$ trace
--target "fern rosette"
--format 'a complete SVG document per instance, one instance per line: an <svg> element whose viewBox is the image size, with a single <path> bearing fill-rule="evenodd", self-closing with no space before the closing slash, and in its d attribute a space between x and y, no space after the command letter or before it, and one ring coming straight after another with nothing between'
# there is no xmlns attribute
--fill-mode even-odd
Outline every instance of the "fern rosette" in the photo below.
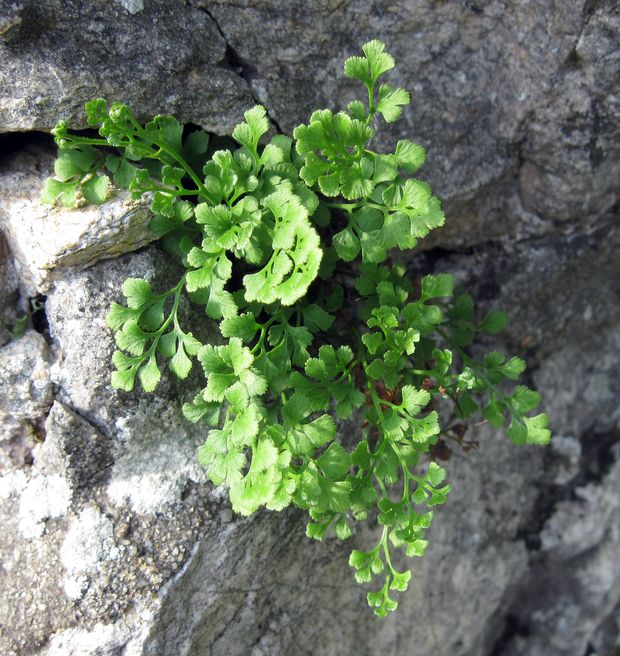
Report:
<svg viewBox="0 0 620 656"><path fill-rule="evenodd" d="M404 267L390 263L392 249L408 250L445 221L440 202L426 183L415 176L425 161L424 148L404 138L391 153L378 153L370 147L380 120L393 123L410 100L408 91L378 82L395 64L379 40L363 45L363 55L345 61L344 75L361 83L367 94L338 113L319 109L289 137L277 134L268 139L269 119L263 106L250 108L232 134L238 148L214 148L203 130L188 131L172 117L158 116L143 127L124 104L93 100L85 106L89 125L99 128L99 138L71 133L60 123L54 132L60 150L54 177L44 186L43 199L71 206L105 202L113 185L130 190L135 198L150 194L153 217L150 228L185 269L176 286L156 293L148 281L130 278L123 285L126 305L114 304L107 319L117 338L112 385L129 392L137 379L147 393L158 387L164 361L174 375L184 380L197 362L204 375L205 386L182 408L188 420L204 424L206 439L197 456L213 483L228 487L233 510L247 516L262 507L278 511L292 504L309 512L308 536L321 540L330 530L338 539L350 539L358 522L376 518L380 526L378 543L368 551L353 550L349 561L360 584L379 578L379 588L367 596L377 616L397 608L394 593L406 590L412 573L397 567L398 554L423 556L434 507L444 503L451 489L435 455L438 442L449 437L463 444L464 421L477 413L493 427L508 426L508 435L516 444L545 444L550 437L545 414L531 415L540 402L539 394L515 382L526 367L522 360L493 351L476 361L468 350L477 332L496 334L506 326L506 315L494 310L478 321L471 296L454 293L454 279L448 274L428 275L412 283ZM179 311L183 296L219 325L222 343L202 345L182 324ZM335 419L360 423L356 442L339 435Z"/></svg>

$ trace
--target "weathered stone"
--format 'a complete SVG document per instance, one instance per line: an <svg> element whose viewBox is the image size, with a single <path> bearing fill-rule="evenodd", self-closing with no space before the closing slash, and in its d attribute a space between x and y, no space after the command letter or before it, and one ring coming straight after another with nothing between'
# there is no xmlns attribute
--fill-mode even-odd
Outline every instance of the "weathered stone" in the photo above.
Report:
<svg viewBox="0 0 620 656"><path fill-rule="evenodd" d="M8 43L17 37L23 24L23 13L25 8L25 4L22 0L17 2L6 2L0 10L0 42Z"/></svg>
<svg viewBox="0 0 620 656"><path fill-rule="evenodd" d="M604 3L602 7L585 7L586 19L572 50L560 71L561 75L545 103L536 107L523 144L522 157L525 163L521 170L521 183L524 205L538 214L560 221L572 221L586 217L591 220L613 205L617 196L620 173L619 139L620 135L620 101L611 90L620 70L620 53L617 47L620 30L620 17L610 4L607 12Z"/></svg>
<svg viewBox="0 0 620 656"><path fill-rule="evenodd" d="M28 331L24 336L0 348L0 473L32 463L31 450L35 443L42 438L44 418L52 402L52 387L49 370L49 354L46 342L41 335L33 331Z"/></svg>
<svg viewBox="0 0 620 656"><path fill-rule="evenodd" d="M60 117L77 127L83 125L82 102L101 95L130 102L144 119L159 113L172 113L217 132L227 132L256 99L265 104L277 124L288 133L318 106L341 107L360 89L340 75L343 60L370 38L384 38L399 65L392 78L413 92L413 108L395 128L378 134L382 144L408 133L431 149L426 173L451 213L467 221L467 232L454 223L443 231L443 245L470 244L509 234L552 230L555 223L579 223L585 214L595 216L612 204L618 176L618 101L613 91L619 65L616 44L620 21L612 0L557 5L550 0L541 0L508 10L502 0L479 3L373 3L368 0L305 2L209 2L169 3L117 2L83 11L58 1L25 5L17 12L28 28L4 47L0 79L7 78L0 108L0 130L50 129Z"/></svg>
<svg viewBox="0 0 620 656"><path fill-rule="evenodd" d="M72 266L85 268L102 259L114 257L139 248L151 242L154 238L148 227L151 216L146 202L131 201L127 192L118 192L117 196L101 206L86 206L74 210L46 205L38 199L45 179L53 173L53 153L35 149L31 152L20 152L0 164L0 227L6 234L24 285L31 296L46 290L59 269Z"/></svg>
<svg viewBox="0 0 620 656"><path fill-rule="evenodd" d="M233 121L241 116L241 108L251 106L253 101L246 82L226 65L226 44L206 12L175 1L161 0L155 3L130 0L101 3L72 4L61 0L51 0L43 3L21 2L16 11L4 11L0 16L0 32L12 37L0 40L0 132L51 128L61 118L68 119L72 125L86 127L83 106L85 101L101 96L126 102L135 107L140 117L147 119L159 113L175 113L183 120L193 120L219 132L230 131Z"/></svg>
<svg viewBox="0 0 620 656"><path fill-rule="evenodd" d="M592 656L615 656L620 649L620 604L599 626L597 631L590 641L590 647Z"/></svg>
<svg viewBox="0 0 620 656"><path fill-rule="evenodd" d="M122 430L122 425L116 426L117 418L127 422L127 401L135 413L136 404L150 397L137 390L130 395L111 388L109 363L114 347L113 333L106 326L105 319L112 301L122 302L122 282L129 276L150 279L154 290L166 290L176 284L181 274L178 265L160 250L154 247L140 252L133 257L127 256L104 262L95 268L68 272L54 284L47 297L46 309L54 346L62 355L52 367L52 379L58 388L58 399L106 432ZM164 372L161 388L167 394L181 387ZM187 386L183 386L184 394L191 394ZM195 335L205 330L198 326Z"/></svg>
<svg viewBox="0 0 620 656"><path fill-rule="evenodd" d="M51 385L49 373L49 358L47 345L43 337L34 331L29 331L26 335L1 349L0 354L1 361L0 370L0 409L2 421L10 417L18 421L24 421L33 420L44 414L51 402Z"/></svg>
<svg viewBox="0 0 620 656"><path fill-rule="evenodd" d="M57 400L55 400L47 416L45 424L45 441L35 451L34 456L39 471L49 474L58 473L68 480L73 494L88 498L92 492L92 488L101 483L109 474L109 468L113 462L110 440L100 430Z"/></svg>
<svg viewBox="0 0 620 656"><path fill-rule="evenodd" d="M17 308L19 297L19 278L5 237L0 229L0 347L10 340L18 323L19 313Z"/></svg>
<svg viewBox="0 0 620 656"><path fill-rule="evenodd" d="M0 509L2 513L2 530L0 534L0 558L2 565L0 580L0 591L3 601L0 607L0 641L2 652L11 656L32 653L36 647L45 643L56 628L54 617L71 617L74 613L70 600L61 592L59 575L62 571L59 560L63 533L58 523L66 510L67 490L59 476L52 480L33 481L27 471L19 470L0 477ZM25 494L34 494L33 505L29 508L21 500ZM51 498L43 495L63 489L61 494Z"/></svg>
<svg viewBox="0 0 620 656"><path fill-rule="evenodd" d="M422 175L445 202L451 220L442 231L439 243L444 247L469 245L498 237L554 230L554 222L583 222L583 217L601 214L617 196L619 104L613 90L620 66L616 49L620 20L613 2L588 3L584 0L568 5L539 0L510 10L502 1L459 3L374 3L367 0L345 3L330 0L314 3L246 2L208 2L208 9L245 68L244 75L279 126L288 134L317 107L342 107L359 93L358 83L341 78L342 61L368 39L382 38L398 64L392 80L412 91L412 107L391 130L381 129L377 141L387 146L406 133L429 148L429 158Z"/></svg>
<svg viewBox="0 0 620 656"><path fill-rule="evenodd" d="M35 452L34 480L23 485L45 486L53 470L71 491L71 504L56 540L61 596L77 605L77 619L63 612L45 620L57 634L40 654L96 654L98 649L124 649L134 654L307 654L334 654L342 643L360 655L394 651L414 641L419 655L443 649L458 656L490 653L505 615L519 601L523 609L533 607L514 593L527 580L536 557L522 537L528 515L535 515L540 499L538 487L546 478L543 462L551 456L536 448L518 449L487 430L479 431L480 452L455 453L447 465L454 490L450 503L438 510L428 554L417 564L412 589L402 598L399 614L381 623L368 623L364 591L355 584L346 563L349 547L331 539L322 545L305 539L302 514L294 510L281 514L263 512L247 521L232 517L222 520L221 496L207 492L195 467L192 451L201 438L180 418L177 388L167 378L155 399L115 392L108 385L111 334L101 321L108 303L114 298L127 271L151 279L156 287L174 282L175 271L156 249L102 263L84 272L73 272L55 284L48 297L48 315L55 352L64 354L52 368L58 394L73 410L56 402L47 420L47 442ZM576 413L564 412L581 392L571 388L560 394L570 370L580 377L572 357L561 351L539 375L555 429L566 434L576 427L585 436L586 421L576 424ZM583 366L596 366L600 376L609 381L618 352L611 332L589 347ZM59 510L53 508L30 520L42 541ZM565 505L543 522L541 536L552 535L555 527L567 521ZM564 553L543 537L543 553L554 551L558 576L575 551ZM571 472L558 482L556 460L547 465L555 485L569 485L582 469L572 461ZM523 249L523 270L533 271L542 260L535 249ZM616 522L611 500L598 517L603 528ZM39 644L36 632L19 625L25 646ZM370 528L354 539L357 546L371 545L376 528ZM504 277L505 288L509 294L521 276L519 269ZM602 605L592 596L591 618L600 617ZM579 624L582 635L592 635L594 620ZM87 474L99 465L102 470L87 485ZM591 538L606 559L598 531ZM611 600L618 587L612 580L608 596ZM180 533L165 529L176 520ZM565 601L561 595L556 601L557 614ZM213 505L221 506L210 520ZM542 307L548 298L535 299ZM608 403L604 395L596 403ZM320 625L321 639L314 637Z"/></svg>
<svg viewBox="0 0 620 656"><path fill-rule="evenodd" d="M32 449L32 467L7 472L0 480L0 509L5 518L0 544L0 555L5 575L0 578L0 595L8 604L0 606L0 650L4 653L29 654L44 646L52 634L80 625L91 631L96 624L111 625L137 613L131 634L145 630L144 621L158 604L154 596L183 566L210 519L210 497L203 473L195 464L195 450L204 438L203 429L188 423L182 416L175 386L165 383L154 400L118 393L110 388L108 362L114 341L102 318L113 297L117 298L130 258L143 275L164 281L174 271L155 248L137 255L106 262L84 272L66 272L64 280L51 289L48 302L53 361L49 356L42 365L49 392L53 378L55 385L53 406L50 396L30 398L27 384L36 385L37 369L24 358L35 359L38 341L47 348L42 336L32 332L1 350L3 383L3 405L21 417L37 416L46 440ZM69 653L83 654L77 637ZM124 633L119 626L113 633L117 638ZM33 603L38 612L35 618L30 609Z"/></svg>
<svg viewBox="0 0 620 656"><path fill-rule="evenodd" d="M120 506L126 500L137 513L160 512L172 501L179 499L190 481L206 481L204 471L195 460L196 440L190 438L190 433L195 433L179 415L179 404L172 404L168 401L159 400L158 402L138 405L135 412L116 421L117 438L114 456L114 464L107 486L107 493L111 501ZM161 428L163 424L169 432L162 440ZM144 434L144 440L135 440L135 434ZM175 475L171 476L169 471L174 471Z"/></svg>
<svg viewBox="0 0 620 656"><path fill-rule="evenodd" d="M391 653L414 644L417 654L432 654L443 648L447 653L460 655L484 653L486 623L505 606L504 593L526 573L527 557L524 545L512 542L520 519L514 502L527 506L536 497L524 478L525 471L538 472L540 453L523 450L517 453L508 443L486 433L480 456L456 455L448 465L455 492L450 504L439 510L430 537L433 546L419 563L414 563L414 577L409 592L401 598L398 615L379 623L367 617L365 592L354 583L347 561L350 546L331 539L321 544L306 540L303 519L299 512L287 511L282 517L268 512L250 520L236 521L216 537L205 536L188 567L168 590L143 649L144 654L205 654L239 656L246 654L331 654L348 652L370 656L381 651ZM353 542L359 548L369 547L377 540L377 525L357 536ZM485 595L472 593L473 589L485 589Z"/></svg>
<svg viewBox="0 0 620 656"><path fill-rule="evenodd" d="M50 474L52 475L35 477L26 484L20 495L19 512L20 521L19 528L21 535L25 538L31 540L44 534L46 521L64 516L68 510L71 502L71 490L66 480L58 474Z"/></svg>
<svg viewBox="0 0 620 656"><path fill-rule="evenodd" d="M515 603L515 612L528 626L528 637L515 635L503 653L512 656L519 656L526 653L532 656L545 656L549 654L584 654L588 652L589 644L603 618L610 616L620 601L620 563L617 557L620 549L620 453L616 450L616 462L602 480L574 489L574 500L560 502L541 533L541 552L532 562L530 574L527 580L529 600L526 609ZM551 632L548 627L558 627Z"/></svg>
<svg viewBox="0 0 620 656"><path fill-rule="evenodd" d="M114 545L113 525L111 520L101 514L95 506L87 505L72 521L64 539L60 553L61 562L65 571L65 577L63 581L63 588L68 598L78 601L88 587L93 576L98 575L98 566L102 562L108 560L114 561L119 558L120 552Z"/></svg>

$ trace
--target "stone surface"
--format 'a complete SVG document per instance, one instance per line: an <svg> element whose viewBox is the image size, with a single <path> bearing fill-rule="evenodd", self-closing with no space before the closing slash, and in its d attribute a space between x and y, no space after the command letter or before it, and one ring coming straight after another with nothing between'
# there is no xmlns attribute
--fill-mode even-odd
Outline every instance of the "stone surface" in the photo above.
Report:
<svg viewBox="0 0 620 656"><path fill-rule="evenodd" d="M44 418L52 402L52 386L49 367L49 352L44 337L33 331L29 331L22 337L4 346L0 352L0 475L16 467L20 467L32 461L31 447L44 436L43 431Z"/></svg>
<svg viewBox="0 0 620 656"><path fill-rule="evenodd" d="M18 304L19 298L19 277L8 244L4 235L0 229L0 347L10 340L19 318Z"/></svg>
<svg viewBox="0 0 620 656"><path fill-rule="evenodd" d="M87 206L73 210L46 205L40 202L39 197L45 179L53 174L53 150L46 152L34 148L29 152L19 152L0 163L0 228L6 235L23 283L32 296L46 290L59 269L71 266L86 267L102 259L113 257L144 246L154 239L147 225L151 217L146 202L131 201L127 192L118 192L117 197L101 206Z"/></svg>
<svg viewBox="0 0 620 656"><path fill-rule="evenodd" d="M339 77L342 61L369 38L382 38L398 61L391 80L412 90L413 108L394 129L381 132L379 145L409 134L430 149L425 175L444 199L449 222L409 264L411 272L452 270L485 308L507 307L511 327L496 347L525 356L557 437L550 449L518 448L483 426L472 429L481 448L465 453L455 450L447 465L454 490L448 504L438 510L427 555L416 564L412 583L396 615L381 621L372 616L347 564L350 545L329 539L322 545L305 539L303 515L294 510L242 519L233 516L223 493L206 482L193 456L205 434L182 419L180 405L200 382L196 371L185 385L165 375L155 396L119 393L109 386L112 337L103 320L126 275L146 277L161 288L175 282L179 272L155 246L97 263L101 250L116 256L129 246L101 247L106 232L72 233L72 246L50 276L33 263L30 246L0 250L0 298L16 308L19 285L31 295L45 285L48 328L0 348L0 464L0 652L16 656L160 656L393 654L469 656L614 656L620 646L620 488L620 386L620 291L618 46L620 14L613 0L511 3L499 0L457 2L407 1L234 2L120 0L108 3L12 1L0 7L0 118L0 131L49 128L62 116L81 126L81 104L96 94L133 103L142 119L163 111L219 132L227 132L255 99L266 104L275 127L288 132L319 105L341 106L354 96L354 84ZM40 147L4 158L2 180L18 232L37 236L37 188L49 167L49 155ZM46 231L43 249L66 237L67 213L59 212ZM370 545L378 527L372 526L353 539L356 546ZM198 323L202 341L213 338L211 326ZM84 225L80 209L73 225Z"/></svg>
<svg viewBox="0 0 620 656"><path fill-rule="evenodd" d="M527 605L527 618L519 604L515 604L515 612L522 622L527 621L528 636L514 635L503 653L513 656L524 654L539 656L550 654L586 654L602 618L611 617L620 599L620 563L616 555L620 552L620 464L617 460L619 453L616 448L616 462L602 479L574 489L574 500L560 502L541 533L541 550L533 560L527 582L528 598L536 594L536 601ZM550 626L559 627L554 631L549 631Z"/></svg>
<svg viewBox="0 0 620 656"><path fill-rule="evenodd" d="M101 5L54 0L46 3L16 3L6 21L15 37L3 44L0 71L0 130L50 129L60 117L83 127L82 103L96 95L130 102L143 118L168 112L217 132L229 132L242 113L257 100L266 105L276 125L288 133L318 106L342 107L360 90L341 76L342 62L370 38L383 38L399 64L391 79L413 91L413 107L392 130L383 131L378 141L386 144L407 133L431 149L426 172L435 189L461 221L445 228L442 244L461 245L503 236L563 229L598 216L613 203L619 175L618 98L615 89L620 63L617 47L620 19L615 1L558 3L542 0L519 4L496 0L439 3L431 0L385 2L322 0L214 2L112 2Z"/></svg>
<svg viewBox="0 0 620 656"><path fill-rule="evenodd" d="M0 507L5 520L0 541L0 595L7 603L0 606L0 652L10 654L31 654L44 647L54 633L70 630L71 652L63 651L61 636L50 644L50 652L83 654L75 627L97 632L96 625L125 624L133 613L137 614L131 637L145 628L142 623L158 604L156 593L181 569L210 521L213 501L202 471L195 463L195 449L204 440L203 430L186 422L181 414L178 389L168 380L155 398L122 394L110 389L108 362L114 342L102 318L112 299L117 297L129 264L156 283L166 281L175 273L161 253L151 249L133 257L126 256L83 271L65 272L63 280L50 290L47 303L51 343L49 348L41 335L33 332L1 349L2 405L20 420L36 415L44 441L32 445L30 463L7 471L0 480ZM44 377L37 373L38 351L45 352ZM34 390L39 377L46 381L46 396ZM125 634L119 627L109 633L116 639ZM9 425L3 418L2 431Z"/></svg>
<svg viewBox="0 0 620 656"><path fill-rule="evenodd" d="M416 648L416 654L438 653L463 654L485 653L485 623L504 606L505 589L519 580L528 566L525 546L511 542L520 521L514 502L530 505L535 495L524 473L530 471L532 483L540 471L540 454L533 450L514 453L507 443L484 435L484 450L473 456L457 456L448 465L456 493L451 505L440 509L431 536L433 547L424 559L414 565L415 582L400 603L399 614L379 623L366 614L364 591L357 587L347 566L349 547L331 539L321 545L305 539L303 518L297 511L287 511L282 518L268 512L253 520L236 521L215 539L205 536L186 571L169 589L156 623L143 648L145 654L228 654L316 654L357 653L368 656L383 651L390 653ZM376 526L354 540L358 547L370 546L376 537ZM473 589L485 588L485 595L470 594ZM480 467L490 474L480 478ZM490 473L491 462L497 473Z"/></svg>
<svg viewBox="0 0 620 656"><path fill-rule="evenodd" d="M2 363L0 370L2 377L0 384L0 402L3 414L3 419L8 416L20 421L38 418L50 404L51 394L51 388L47 358L47 345L43 337L34 331L30 331L20 339L14 341L0 351L2 355Z"/></svg>
<svg viewBox="0 0 620 656"><path fill-rule="evenodd" d="M3 3L0 16L0 132L51 128L61 118L67 118L72 125L86 127L82 107L86 100L101 96L126 102L137 108L139 114L144 120L158 113L175 113L182 119L203 123L215 131L228 131L233 119L241 116L241 107L254 104L248 86L226 63L226 44L206 12L172 0L141 1L129 0L101 3L51 0L43 3L27 1Z"/></svg>

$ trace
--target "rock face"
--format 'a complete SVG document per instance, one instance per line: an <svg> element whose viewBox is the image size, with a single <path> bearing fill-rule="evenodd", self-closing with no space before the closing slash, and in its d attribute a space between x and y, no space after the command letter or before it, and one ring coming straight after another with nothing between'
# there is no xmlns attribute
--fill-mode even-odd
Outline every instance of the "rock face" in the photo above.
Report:
<svg viewBox="0 0 620 656"><path fill-rule="evenodd" d="M226 63L226 43L206 11L170 0L147 2L140 0L118 0L104 3L57 0L41 3L24 0L4 2L0 11L0 49L3 55L0 70L0 132L50 128L61 118L67 118L73 125L84 124L82 110L85 99L102 96L127 102L138 109L142 118L150 118L158 113L175 113L184 121L205 122L211 129L222 131L230 128L231 116L240 117L240 106L253 103L248 85Z"/></svg>
<svg viewBox="0 0 620 656"><path fill-rule="evenodd" d="M20 283L19 278L15 264L11 256L10 250L4 234L0 232L0 347L9 341L19 319L19 315L17 305L19 298L19 289Z"/></svg>
<svg viewBox="0 0 620 656"><path fill-rule="evenodd" d="M86 206L70 211L43 204L34 190L41 188L46 178L53 174L54 152L31 148L8 157L0 166L0 226L7 238L15 266L20 270L22 282L31 296L46 290L53 276L67 267L86 267L100 260L116 256L139 248L151 242L154 237L147 227L151 217L147 203L131 200L127 192L119 191L115 197L101 206Z"/></svg>
<svg viewBox="0 0 620 656"><path fill-rule="evenodd" d="M488 428L477 428L480 450L454 454L447 466L454 490L429 533L430 546L396 615L374 620L346 562L350 545L330 540L320 545L305 539L303 515L294 510L242 519L233 516L221 492L208 483L193 457L204 431L181 418L180 405L199 384L198 372L183 386L166 375L155 396L119 393L109 386L112 337L103 319L125 276L147 277L156 288L175 281L178 272L157 246L148 246L147 216L117 200L100 210L42 211L37 198L51 160L46 146L20 147L2 162L0 176L0 354L0 652L18 656L202 656L408 653L459 656L613 656L620 648L620 343L619 108L618 97L620 11L611 0L558 3L547 0L518 4L494 0L470 2L287 2L119 1L109 3L13 0L0 7L0 132L48 129L61 117L80 127L82 102L99 94L131 103L142 118L165 112L220 133L229 132L244 110L258 100L267 106L275 128L289 132L317 106L342 107L358 90L340 78L341 61L371 37L384 39L398 63L392 79L412 91L414 109L380 137L386 144L406 133L430 148L426 176L445 201L448 224L410 264L412 270L452 271L485 307L506 307L512 320L502 348L526 356L556 436L549 449L517 448ZM33 316L23 337L15 340L14 323L33 309L27 298L46 293L45 320ZM376 526L353 538L357 547L371 542Z"/></svg>
<svg viewBox="0 0 620 656"><path fill-rule="evenodd" d="M534 0L524 7L500 0L468 2L389 2L319 0L212 2L202 0L145 2L117 0L109 3L13 0L0 14L0 131L51 128L61 117L84 127L83 103L97 96L129 102L144 119L167 112L217 132L229 133L245 109L258 101L265 104L277 125L288 133L318 106L341 107L359 91L355 83L341 78L342 62L370 38L383 38L398 62L397 83L412 90L413 108L383 139L387 142L406 132L431 149L427 173L435 191L448 202L449 211L467 222L466 236L455 219L444 233L442 245L472 245L483 240L549 231L569 231L573 225L598 216L613 203L619 175L618 100L614 90L619 65L617 4L612 0L561 2Z"/></svg>
<svg viewBox="0 0 620 656"><path fill-rule="evenodd" d="M52 401L52 388L49 367L49 352L43 336L31 330L21 338L14 341L0 350L0 418L2 446L0 453L3 472L32 462L32 457L28 445L35 441L42 428L42 418L47 412Z"/></svg>

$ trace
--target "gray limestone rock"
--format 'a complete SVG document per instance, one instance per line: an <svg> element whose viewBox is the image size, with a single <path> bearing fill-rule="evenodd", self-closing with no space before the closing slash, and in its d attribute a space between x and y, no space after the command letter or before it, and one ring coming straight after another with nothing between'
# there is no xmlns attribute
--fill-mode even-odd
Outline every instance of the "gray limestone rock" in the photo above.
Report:
<svg viewBox="0 0 620 656"><path fill-rule="evenodd" d="M446 653L462 655L482 653L487 643L486 624L505 607L505 593L527 570L527 553L523 544L512 542L520 519L514 502L528 506L535 497L532 485L540 472L540 453L530 450L515 452L508 443L488 434L481 436L485 446L478 455L457 455L448 465L455 492L450 504L440 509L429 538L433 546L419 563L414 563L414 578L408 594L402 597L398 615L379 622L366 614L364 592L355 584L347 563L349 546L329 538L325 543L309 542L305 536L303 517L296 511L288 511L281 516L263 512L255 519L236 521L214 539L203 539L186 570L169 588L157 618L143 648L145 654L205 654L239 656L247 654L319 654L352 653L370 656L381 651L392 653L415 646L416 654ZM378 529L376 525L353 540L357 548L371 547ZM485 589L485 595L473 594L473 589ZM491 474L483 478L479 474L481 469Z"/></svg>
<svg viewBox="0 0 620 656"><path fill-rule="evenodd" d="M411 272L449 271L480 300L480 308L506 307L512 320L504 337L481 345L525 355L557 438L550 449L517 448L488 427L473 426L481 448L464 453L455 447L447 466L453 489L449 503L437 510L427 555L414 565L414 577L397 613L382 621L373 617L347 563L350 546L328 538L322 545L305 538L303 514L293 509L243 519L233 516L223 491L207 483L194 457L205 431L184 421L179 406L201 382L196 370L184 385L165 373L156 394L122 393L110 388L110 357L115 345L104 316L127 276L145 277L162 290L176 282L179 270L156 246L122 254L147 243L144 217L127 237L121 200L100 210L42 212L37 191L50 167L50 155L41 147L12 155L2 161L0 214L11 248L0 242L0 302L17 312L19 297L45 290L48 330L0 346L0 651L11 656L235 656L274 656L414 653L418 656L609 656L619 647L620 569L619 451L620 281L618 202L620 111L617 92L620 14L613 0L511 3L500 0L456 2L225 1L119 0L109 3L13 0L0 6L0 132L51 128L60 117L84 128L81 105L95 95L130 102L142 119L165 112L220 133L229 132L244 110L259 100L267 106L274 128L289 132L318 106L342 107L358 92L351 81L340 78L341 63L367 39L382 38L398 62L390 81L411 89L414 106L395 127L378 134L379 147L408 135L430 149L424 176L445 201L448 224L423 244L426 251L407 261ZM183 305L182 312L202 341L217 339L212 325ZM373 524L352 539L357 548L370 545L378 527Z"/></svg>
<svg viewBox="0 0 620 656"><path fill-rule="evenodd" d="M202 0L148 2L72 3L55 0L45 3L15 2L6 11L5 23L12 38L0 44L4 56L0 60L0 130L49 129L62 117L76 127L84 125L80 106L95 95L130 102L142 118L168 112L217 132L229 132L244 110L257 100L266 105L276 125L288 133L318 106L343 107L359 90L341 75L342 62L370 38L382 38L397 58L398 68L391 79L412 90L414 106L392 130L383 130L378 142L386 145L406 133L431 149L426 174L450 211L468 222L466 233L454 225L444 230L443 244L472 244L489 238L562 229L601 213L612 204L618 180L618 100L614 90L619 68L617 47L620 19L613 0L556 4L550 0L535 0L525 5L508 5L502 0L464 3L339 1L206 2Z"/></svg>
<svg viewBox="0 0 620 656"><path fill-rule="evenodd" d="M52 386L49 367L50 356L46 342L41 335L33 331L28 331L24 336L0 348L0 474L22 467L32 462L31 448L44 437L44 418L52 402Z"/></svg>
<svg viewBox="0 0 620 656"><path fill-rule="evenodd" d="M514 607L518 617L528 625L528 637L516 635L509 641L504 653L510 656L560 654L585 654L602 620L611 617L620 600L620 562L617 556L620 551L620 463L617 459L620 454L616 444L615 463L605 472L604 477L573 489L573 500L560 501L541 532L541 549L532 561L529 574L521 585L528 588L527 596L530 600L524 608L517 602ZM594 433L589 439L601 439ZM559 628L550 632L550 626Z"/></svg>
<svg viewBox="0 0 620 656"><path fill-rule="evenodd" d="M139 248L154 240L148 226L151 216L146 201L132 201L127 192L119 191L115 197L101 206L86 206L72 210L43 204L39 198L45 179L53 174L53 152L33 148L17 153L0 163L0 227L6 235L24 286L32 296L46 290L60 269L68 267L87 267L102 259L113 257Z"/></svg>
<svg viewBox="0 0 620 656"><path fill-rule="evenodd" d="M8 653L84 655L123 649L129 654L159 655L312 654L357 653L370 655L416 647L416 653L485 654L559 654L570 639L545 631L545 618L560 622L570 594L574 644L587 642L619 601L620 587L612 571L617 521L616 469L605 470L598 481L583 479L599 450L584 442L619 419L597 423L593 413L580 420L572 408L582 391L564 384L571 376L612 381L617 360L617 332L610 329L581 353L587 374L575 367L573 355L547 343L547 356L536 377L556 431L579 434L580 448L548 450L515 447L486 428L475 431L481 449L464 454L456 451L447 465L454 490L450 503L438 510L427 555L414 568L416 577L397 614L381 623L369 617L363 590L354 583L347 561L350 546L328 539L324 545L306 540L302 513L295 510L240 519L231 515L220 492L207 485L193 458L202 435L180 417L179 404L188 391L167 378L154 398L119 393L109 387L109 363L112 340L102 318L128 270L161 286L174 282L175 267L154 247L64 275L48 294L47 309L55 361L50 370L57 396L46 420L46 441L35 449L32 470L15 472L2 484L7 513L17 527L7 545L31 559L31 569L44 571L41 558L56 567L58 575L42 574L36 587L41 611L34 624L18 594L34 583L21 576L5 578L4 598L11 600L12 630L3 636ZM530 639L504 632L506 616L516 616L533 626ZM558 593L549 603L526 593L536 576ZM370 546L377 528L371 526L353 539L356 547ZM557 588L557 582L576 559L575 585ZM537 267L537 249L523 247L525 270ZM590 399L591 410L605 408L615 393ZM518 269L504 280L508 294L520 279ZM604 578L604 588L592 590L585 583L596 575ZM555 474L569 456L571 465L561 478ZM32 501L46 494L54 503L36 505ZM561 501L573 489L579 501ZM583 621L575 614L587 603ZM465 271L470 260L459 256ZM590 511L585 524L583 502Z"/></svg>
<svg viewBox="0 0 620 656"><path fill-rule="evenodd" d="M412 106L391 130L382 129L377 140L386 147L406 133L429 149L429 160L423 172L446 205L449 214L459 218L442 229L441 246L461 246L495 238L556 230L602 213L617 196L619 171L618 122L620 110L615 89L620 68L617 47L620 29L620 17L613 1L558 3L536 0L520 6L498 1L474 2L372 2L365 0L344 3L330 0L315 3L244 0L236 3L212 2L204 3L245 68L244 75L279 126L288 133L317 107L342 107L360 92L356 82L341 78L341 63L368 39L383 38L398 63L392 79L412 92Z"/></svg>
<svg viewBox="0 0 620 656"><path fill-rule="evenodd" d="M133 271L162 282L174 272L161 253L154 249L105 263L84 271L65 272L63 280L50 290L47 302L51 347L34 331L0 350L0 398L7 415L2 415L1 431L11 426L5 416L38 420L44 440L32 445L29 465L9 469L0 480L0 504L4 519L0 547L0 560L4 567L0 582L0 595L7 603L0 605L0 651L9 654L32 654L45 647L53 634L69 631L71 651L58 646L60 637L49 645L50 652L84 654L77 636L81 630L96 631L96 625L127 624L129 616L135 616L130 635L146 630L145 618L159 605L157 593L184 565L202 534L211 518L214 499L195 460L195 450L204 438L203 429L188 423L181 414L178 389L168 381L154 398L120 394L109 387L109 360L114 341L103 320L111 299L117 298L129 264ZM124 634L120 628L113 632L115 639Z"/></svg>
<svg viewBox="0 0 620 656"><path fill-rule="evenodd" d="M83 109L84 102L96 96L126 102L136 108L141 118L148 119L158 113L174 113L183 121L191 120L221 132L230 130L234 120L241 116L241 108L254 104L247 85L226 63L226 44L206 12L172 0L149 2L122 0L104 3L52 0L44 2L18 2L0 14L0 132L24 130L50 130L61 117L76 127L86 127Z"/></svg>
<svg viewBox="0 0 620 656"><path fill-rule="evenodd" d="M92 488L99 484L108 477L110 468L114 462L109 438L91 423L77 414L59 401L55 399L47 414L45 425L45 440L34 452L38 470L49 475L60 474L69 482L73 495L80 495L90 498Z"/></svg>
<svg viewBox="0 0 620 656"><path fill-rule="evenodd" d="M4 3L3 7L0 10L0 42L4 43L8 43L18 36L23 24L23 16L25 5L26 4L22 1Z"/></svg>
<svg viewBox="0 0 620 656"><path fill-rule="evenodd" d="M14 341L0 350L0 355L2 359L0 389L0 407L3 419L12 418L18 421L26 421L33 420L44 414L51 402L51 385L49 371L48 349L44 338L34 331L30 331L21 338Z"/></svg>
<svg viewBox="0 0 620 656"><path fill-rule="evenodd" d="M0 347L9 341L15 333L16 328L19 333L18 323L21 316L18 308L19 296L19 279L16 266L13 260L8 244L4 235L0 229Z"/></svg>

